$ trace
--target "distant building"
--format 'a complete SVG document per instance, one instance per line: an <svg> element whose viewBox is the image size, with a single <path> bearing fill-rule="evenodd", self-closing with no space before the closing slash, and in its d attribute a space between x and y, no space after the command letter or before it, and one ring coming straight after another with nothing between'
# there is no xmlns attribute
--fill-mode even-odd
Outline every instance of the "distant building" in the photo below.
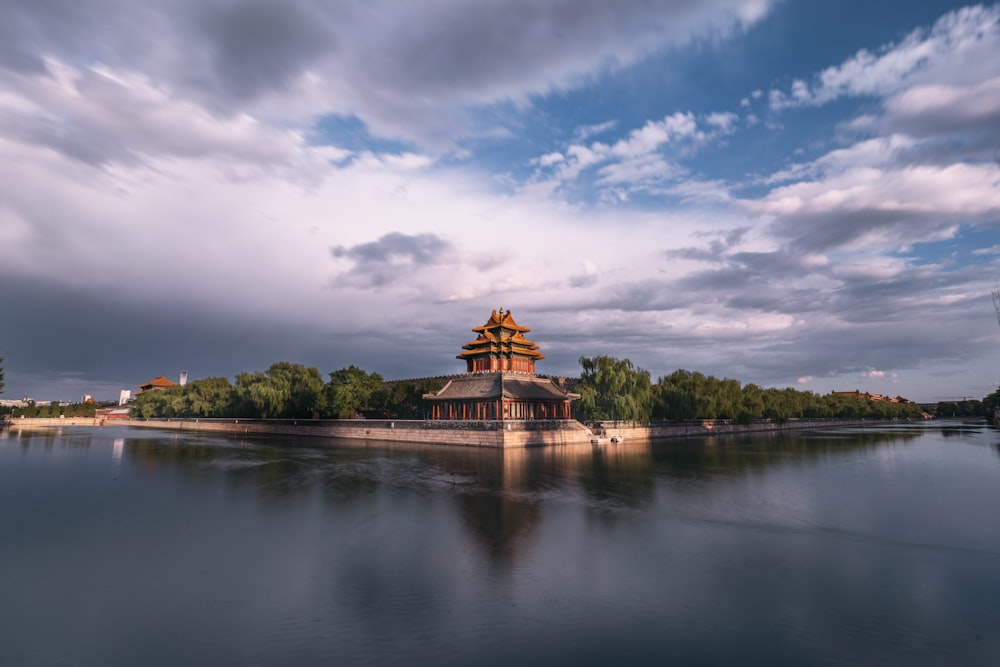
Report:
<svg viewBox="0 0 1000 667"><path fill-rule="evenodd" d="M164 376L160 376L144 384L140 385L140 390L139 394L150 391L160 391L173 386L180 386L176 383L169 380Z"/></svg>
<svg viewBox="0 0 1000 667"><path fill-rule="evenodd" d="M847 396L856 397L876 402L905 403L912 403L913 401L900 396L892 397L866 392L860 392L860 390L852 391L831 391L831 395L838 396Z"/></svg>
<svg viewBox="0 0 1000 667"><path fill-rule="evenodd" d="M131 398L131 391L127 389L120 390L120 395L118 405L123 406L128 403Z"/></svg>
<svg viewBox="0 0 1000 667"><path fill-rule="evenodd" d="M516 420L571 419L571 401L579 398L579 394L572 393L548 377L535 375L535 362L544 358L537 345L523 336L531 330L517 324L509 310L493 311L485 324L471 330L478 334L477 338L463 346L463 352L456 357L467 362L467 374L451 377L439 391L423 395L430 404L430 418L434 420Z"/></svg>
<svg viewBox="0 0 1000 667"><path fill-rule="evenodd" d="M126 420L130 418L130 407L116 407L114 408L99 408L94 415L101 420Z"/></svg>

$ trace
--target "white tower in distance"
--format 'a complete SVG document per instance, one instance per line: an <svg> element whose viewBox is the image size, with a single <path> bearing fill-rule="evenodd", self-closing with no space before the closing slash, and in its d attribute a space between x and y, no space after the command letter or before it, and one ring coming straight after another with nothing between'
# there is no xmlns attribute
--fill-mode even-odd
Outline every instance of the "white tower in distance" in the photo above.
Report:
<svg viewBox="0 0 1000 667"><path fill-rule="evenodd" d="M995 283L995 286L991 293L998 321L1000 324L1000 283Z"/></svg>
<svg viewBox="0 0 1000 667"><path fill-rule="evenodd" d="M186 385L188 377L188 370L181 370L179 377L179 385L182 386Z"/></svg>

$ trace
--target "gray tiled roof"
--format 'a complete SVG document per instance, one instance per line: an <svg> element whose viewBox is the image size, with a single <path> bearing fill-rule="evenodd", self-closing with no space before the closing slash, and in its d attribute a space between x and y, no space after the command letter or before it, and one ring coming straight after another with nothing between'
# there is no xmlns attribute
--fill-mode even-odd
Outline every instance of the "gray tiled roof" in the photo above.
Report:
<svg viewBox="0 0 1000 667"><path fill-rule="evenodd" d="M438 392L423 396L429 400L495 400L502 397L525 400L562 401L580 398L577 394L569 393L553 383L551 379L528 374L496 372L473 373L453 378Z"/></svg>

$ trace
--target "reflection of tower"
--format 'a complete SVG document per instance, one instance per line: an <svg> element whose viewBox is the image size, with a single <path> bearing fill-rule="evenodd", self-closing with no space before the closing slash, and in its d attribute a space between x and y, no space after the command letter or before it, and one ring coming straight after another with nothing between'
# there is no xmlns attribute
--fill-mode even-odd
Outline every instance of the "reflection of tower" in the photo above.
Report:
<svg viewBox="0 0 1000 667"><path fill-rule="evenodd" d="M179 377L179 386L185 386L188 378L188 370L181 370Z"/></svg>
<svg viewBox="0 0 1000 667"><path fill-rule="evenodd" d="M995 286L991 293L996 314L998 320L998 324L1000 324L1000 284L995 282ZM1000 403L994 407L993 422L995 424L1000 424Z"/></svg>

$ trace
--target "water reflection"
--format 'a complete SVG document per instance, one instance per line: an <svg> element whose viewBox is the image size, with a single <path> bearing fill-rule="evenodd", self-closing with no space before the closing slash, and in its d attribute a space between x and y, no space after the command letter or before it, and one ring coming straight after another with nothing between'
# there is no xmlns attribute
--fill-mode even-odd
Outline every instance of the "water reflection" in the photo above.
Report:
<svg viewBox="0 0 1000 667"><path fill-rule="evenodd" d="M545 503L578 493L591 512L612 516L623 511L640 511L654 503L658 481L705 480L762 471L770 467L867 451L920 437L920 430L902 428L874 431L780 434L758 437L726 437L520 449L506 451L382 443L359 444L333 440L260 438L253 440L232 440L204 435L148 434L115 437L113 457L150 474L169 467L197 477L221 477L227 487L241 493L249 491L265 502L287 505L302 502L316 494L331 508L362 501L385 491L449 498L460 512L468 536L501 568L513 567L520 553L529 548ZM56 436L40 436L35 442L47 447L60 440ZM673 485L670 493L690 493L700 487Z"/></svg>
<svg viewBox="0 0 1000 667"><path fill-rule="evenodd" d="M846 429L834 431L769 433L752 436L714 436L661 442L652 451L652 457L660 473L681 479L697 479L722 475L738 475L750 470L760 471L770 466L786 464L790 461L808 461L867 451L895 443L904 443L919 438L924 431L917 429L898 428L894 429Z"/></svg>
<svg viewBox="0 0 1000 667"><path fill-rule="evenodd" d="M1000 557L1000 530L988 510L1000 503L995 432L980 425L951 424L790 434L503 451L279 438L242 439L110 428L11 434L0 452L0 591L0 664L520 664L743 664L847 664L994 664L1000 656L997 562Z"/></svg>

